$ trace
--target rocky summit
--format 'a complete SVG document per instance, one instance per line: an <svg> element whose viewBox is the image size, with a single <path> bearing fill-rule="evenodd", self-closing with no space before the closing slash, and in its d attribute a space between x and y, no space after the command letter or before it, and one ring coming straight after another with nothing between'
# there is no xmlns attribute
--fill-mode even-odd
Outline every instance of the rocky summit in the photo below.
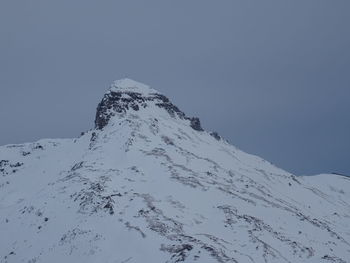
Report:
<svg viewBox="0 0 350 263"><path fill-rule="evenodd" d="M198 118L188 117L165 96L144 84L128 79L114 82L98 104L94 128L73 139L45 139L32 143L0 146L0 263L73 262L125 263L164 262L170 263L181 262L237 262L241 263L250 262L332 262L343 263L350 262L350 179L344 176L325 174L313 176L295 176L256 156L245 153L230 144L215 132L204 131Z"/></svg>
<svg viewBox="0 0 350 263"><path fill-rule="evenodd" d="M128 79L114 81L108 93L105 94L97 109L95 123L95 128L100 129L105 127L113 116L122 114L123 116L130 109L137 111L149 107L155 106L159 108L164 108L172 117L176 116L181 119L188 120L192 128L199 131L203 131L202 127L201 127L199 118L194 117L190 118L186 116L183 112L178 109L178 107L171 103L169 99L155 90L150 88L144 84Z"/></svg>

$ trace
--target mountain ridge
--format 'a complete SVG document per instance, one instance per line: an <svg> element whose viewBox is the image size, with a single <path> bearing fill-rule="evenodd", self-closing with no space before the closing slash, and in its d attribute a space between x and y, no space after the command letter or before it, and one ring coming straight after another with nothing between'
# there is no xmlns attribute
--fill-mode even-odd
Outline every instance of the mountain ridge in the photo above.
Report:
<svg viewBox="0 0 350 263"><path fill-rule="evenodd" d="M350 187L350 178L338 176L297 177L256 156L244 153L224 140L193 125L193 118L188 117L165 97L146 85L130 80L115 81L103 97L97 109L95 127L78 138L68 139L46 139L31 143L0 146L0 253L0 262L109 262L113 263L130 262L347 262L350 257Z"/></svg>

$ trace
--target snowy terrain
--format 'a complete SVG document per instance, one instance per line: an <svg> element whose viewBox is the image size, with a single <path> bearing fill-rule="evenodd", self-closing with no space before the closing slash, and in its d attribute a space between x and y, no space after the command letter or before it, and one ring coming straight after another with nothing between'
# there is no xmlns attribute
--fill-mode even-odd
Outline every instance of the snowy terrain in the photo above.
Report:
<svg viewBox="0 0 350 263"><path fill-rule="evenodd" d="M243 152L228 143L216 133L209 133L202 129L198 118L189 118L164 96L146 85L126 79L115 82L104 96L97 109L95 128L75 139L46 139L33 143L0 146L0 262L52 262L97 262L101 263L178 262L294 262L350 262L350 178L336 175L325 175L298 177L276 167L261 158Z"/></svg>

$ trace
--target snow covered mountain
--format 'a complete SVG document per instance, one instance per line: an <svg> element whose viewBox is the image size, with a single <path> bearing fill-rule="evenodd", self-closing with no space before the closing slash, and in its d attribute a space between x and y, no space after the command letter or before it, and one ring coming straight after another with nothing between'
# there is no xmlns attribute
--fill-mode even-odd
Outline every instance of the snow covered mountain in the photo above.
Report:
<svg viewBox="0 0 350 263"><path fill-rule="evenodd" d="M336 175L322 175L305 177L295 176L274 166L261 158L243 152L231 145L217 134L203 131L198 118L189 118L164 96L145 85L128 79L114 82L98 106L94 128L76 139L46 139L33 143L0 146L0 262L46 262L152 263L165 262L283 262L350 262L350 178Z"/></svg>

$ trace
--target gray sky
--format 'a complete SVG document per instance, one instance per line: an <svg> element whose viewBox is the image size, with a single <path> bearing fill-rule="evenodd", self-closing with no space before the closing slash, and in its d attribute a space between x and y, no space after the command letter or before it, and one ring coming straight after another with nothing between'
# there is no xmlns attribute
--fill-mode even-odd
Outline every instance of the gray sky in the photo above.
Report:
<svg viewBox="0 0 350 263"><path fill-rule="evenodd" d="M314 174L324 172L350 173L350 0L255 1L209 0L146 1L38 0L27 1L5 0L0 2L0 145L32 141L42 138L73 137L92 127L97 104L114 79L128 77L148 84L171 98L173 102L189 115L199 116L205 129L215 130L241 149L258 155L289 171L299 174Z"/></svg>

